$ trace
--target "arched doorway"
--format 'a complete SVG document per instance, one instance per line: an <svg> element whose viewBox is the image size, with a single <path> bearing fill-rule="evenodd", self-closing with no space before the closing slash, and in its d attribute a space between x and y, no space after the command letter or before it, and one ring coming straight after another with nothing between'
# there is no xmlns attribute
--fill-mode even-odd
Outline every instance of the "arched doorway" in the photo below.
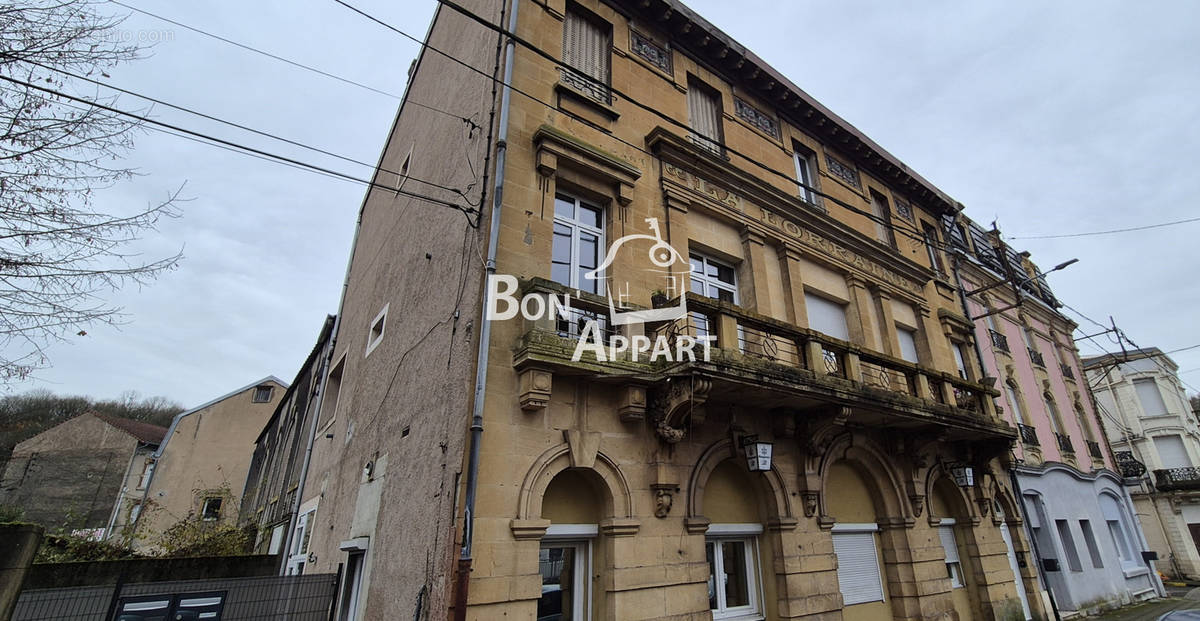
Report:
<svg viewBox="0 0 1200 621"><path fill-rule="evenodd" d="M972 568L973 560L968 554L969 544L974 543L974 536L971 530L972 520L962 493L952 480L943 475L934 479L930 501L931 521L936 520L935 527L944 552L946 569L951 588L950 596L960 621L970 621L975 618L972 593L975 580L975 573Z"/></svg>
<svg viewBox="0 0 1200 621"><path fill-rule="evenodd" d="M565 469L557 474L546 487L541 504L541 518L551 521L539 547L538 568L541 579L541 595L538 601L536 618L545 621L584 621L604 618L604 601L601 577L606 566L605 551L598 526L603 516L603 496L592 472L584 469Z"/></svg>
<svg viewBox="0 0 1200 621"><path fill-rule="evenodd" d="M715 466L704 484L701 512L710 521L705 536L705 553L709 568L708 585L708 605L714 619L733 618L776 617L776 582L773 577L773 545L764 539L764 524L768 522L767 507L762 498L761 482L754 479L741 459L726 459Z"/></svg>
<svg viewBox="0 0 1200 621"><path fill-rule="evenodd" d="M893 618L891 607L882 569L883 559L878 520L880 509L871 488L857 468L846 461L838 461L830 465L824 479L825 511L834 521L832 532L834 551L838 560L837 574L843 601L843 621L874 621Z"/></svg>

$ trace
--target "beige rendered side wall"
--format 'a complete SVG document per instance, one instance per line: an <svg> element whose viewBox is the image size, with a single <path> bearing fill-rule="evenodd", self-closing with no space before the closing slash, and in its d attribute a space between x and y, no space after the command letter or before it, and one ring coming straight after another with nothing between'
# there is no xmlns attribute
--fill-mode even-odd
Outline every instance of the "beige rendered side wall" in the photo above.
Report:
<svg viewBox="0 0 1200 621"><path fill-rule="evenodd" d="M336 412L327 400L322 406L322 429L316 439L302 502L319 501L309 550L315 559L305 571L333 573L349 559L340 543L366 541L360 621L411 619L419 605L428 619L442 618L450 604L453 564L459 550L454 519L469 417L478 337L487 222L476 229L460 211L377 187L368 193L363 203L332 360L344 364ZM490 77L497 60L498 38L442 5L429 32L429 44L484 72L484 76L427 49L420 55L382 156L378 183L477 208L486 189L485 213L490 212L495 178L485 158L496 146L488 136L495 87ZM402 81L409 58L376 58L380 79ZM500 22L502 1L473 0L461 3L493 22ZM330 226L353 226L353 205L338 206ZM367 353L371 326L387 308L380 342ZM419 179L463 190L468 198L421 183ZM403 170L412 177L402 181L394 173Z"/></svg>
<svg viewBox="0 0 1200 621"><path fill-rule="evenodd" d="M153 547L155 539L162 531L193 513L199 515L205 495L224 496L220 521L236 523L240 499L236 495L242 490L253 453L254 441L273 412L286 388L271 381L274 387L270 400L262 403L252 402L256 387L252 387L179 419L172 434L163 440L165 444L146 495L147 501L137 528L140 539L136 545L143 548Z"/></svg>

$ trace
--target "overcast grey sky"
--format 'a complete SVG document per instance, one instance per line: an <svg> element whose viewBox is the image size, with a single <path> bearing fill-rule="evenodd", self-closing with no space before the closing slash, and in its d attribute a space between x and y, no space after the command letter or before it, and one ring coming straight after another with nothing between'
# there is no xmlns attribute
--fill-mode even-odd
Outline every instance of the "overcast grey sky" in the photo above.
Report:
<svg viewBox="0 0 1200 621"><path fill-rule="evenodd" d="M1200 152L1200 2L1162 1L1152 5L1113 1L1031 2L790 2L693 0L688 5L768 61L815 97L966 206L968 215L985 224L997 218L1004 234L1045 268L1073 257L1081 262L1050 276L1051 286L1067 304L1104 323L1110 314L1137 344L1170 350L1200 344L1200 327L1194 319L1200 293L1194 272L1200 264L1200 222L1125 234L1039 240L1026 237L1124 228L1196 217L1200 178L1194 171ZM114 211L127 211L159 199L186 180L184 213L140 245L149 256L164 256L184 247L182 266L149 287L114 295L131 322L119 329L99 326L50 349L53 367L17 386L108 398L130 389L195 405L272 373L289 382L314 342L324 316L336 309L363 187L150 131L139 139L130 160L143 176L104 192L97 202ZM377 160L398 100L307 72L134 12L122 27L130 34L160 41L149 58L111 72L113 84L371 163ZM195 3L124 0L131 5L391 93L401 94L418 47L328 0ZM159 107L156 117L365 177L371 172ZM360 0L357 6L421 38L436 7L432 0ZM1187 382L1200 387L1199 348L1173 355ZM137 99L125 96L122 107L139 108ZM1099 351L1084 341L1084 354Z"/></svg>

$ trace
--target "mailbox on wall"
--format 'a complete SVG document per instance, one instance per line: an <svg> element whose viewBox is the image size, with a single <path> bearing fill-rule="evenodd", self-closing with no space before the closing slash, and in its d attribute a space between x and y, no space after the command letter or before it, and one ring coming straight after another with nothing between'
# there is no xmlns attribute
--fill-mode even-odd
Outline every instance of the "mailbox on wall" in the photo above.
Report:
<svg viewBox="0 0 1200 621"><path fill-rule="evenodd" d="M1155 561L1159 560L1159 554L1155 551L1142 551L1141 555L1143 562Z"/></svg>
<svg viewBox="0 0 1200 621"><path fill-rule="evenodd" d="M1060 566L1058 559L1052 558L1045 558L1041 559L1042 563L1042 570L1045 572L1056 572L1061 571Z"/></svg>

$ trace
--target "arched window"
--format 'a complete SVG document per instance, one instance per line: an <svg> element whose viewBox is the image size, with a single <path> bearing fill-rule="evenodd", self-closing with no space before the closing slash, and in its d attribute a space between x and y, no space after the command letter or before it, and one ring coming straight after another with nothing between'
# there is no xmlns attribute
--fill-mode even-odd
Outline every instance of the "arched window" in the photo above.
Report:
<svg viewBox="0 0 1200 621"><path fill-rule="evenodd" d="M1117 499L1108 493L1102 493L1099 497L1100 506L1106 522L1108 530L1123 568L1128 569L1140 566L1138 560L1134 558L1134 551L1137 547L1137 542L1132 537L1132 532Z"/></svg>
<svg viewBox="0 0 1200 621"><path fill-rule="evenodd" d="M1010 378L1005 384L1005 391L1016 422L1029 426L1031 424L1021 402L1019 392L1015 381Z"/></svg>

